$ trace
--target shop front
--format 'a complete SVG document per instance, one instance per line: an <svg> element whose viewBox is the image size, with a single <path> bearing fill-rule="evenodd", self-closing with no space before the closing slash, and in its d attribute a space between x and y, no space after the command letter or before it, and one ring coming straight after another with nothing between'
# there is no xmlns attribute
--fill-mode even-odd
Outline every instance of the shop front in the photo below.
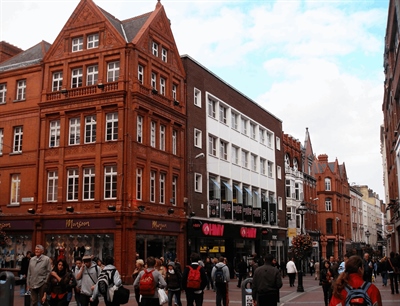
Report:
<svg viewBox="0 0 400 306"><path fill-rule="evenodd" d="M25 256L27 251L32 251L32 238L33 234L34 224L33 220L0 220L0 228L4 234L0 236L0 268L19 269L22 257Z"/></svg>

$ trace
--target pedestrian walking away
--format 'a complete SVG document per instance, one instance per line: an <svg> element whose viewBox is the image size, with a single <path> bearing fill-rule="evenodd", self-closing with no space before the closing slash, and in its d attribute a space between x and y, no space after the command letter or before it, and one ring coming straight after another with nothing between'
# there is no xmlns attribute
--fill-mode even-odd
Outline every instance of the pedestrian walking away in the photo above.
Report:
<svg viewBox="0 0 400 306"><path fill-rule="evenodd" d="M267 254L265 258L264 265L258 267L254 273L252 284L252 291L253 305L255 306L259 305L262 306L266 305L271 306L277 306L279 299L279 290L283 284L281 275L277 267L272 266L273 257L271 254Z"/></svg>
<svg viewBox="0 0 400 306"><path fill-rule="evenodd" d="M216 306L221 306L221 302L223 306L227 306L229 302L229 286L230 274L229 269L225 262L225 257L220 257L218 262L213 268L211 276L212 280L213 280L216 291Z"/></svg>
<svg viewBox="0 0 400 306"><path fill-rule="evenodd" d="M363 278L364 274L364 262L362 258L356 255L354 255L349 257L349 258L345 264L345 272L341 273L335 282L333 289L333 295L329 305L332 306L344 306L348 296L349 300L354 290L351 289L358 289L363 287L368 288L363 297L363 293L359 294L357 299L360 305L371 305L382 306L382 300L380 292L378 288L374 284L366 282ZM370 299L370 304L366 303ZM351 300L349 305L353 305ZM356 290L359 292L361 290Z"/></svg>
<svg viewBox="0 0 400 306"><path fill-rule="evenodd" d="M296 266L294 262L294 258L291 258L286 265L287 274L289 278L289 283L290 287L294 287L295 277L296 279L297 270Z"/></svg>
<svg viewBox="0 0 400 306"><path fill-rule="evenodd" d="M35 255L29 262L27 281L27 290L31 292L31 306L36 306L40 303L44 303L46 300L45 285L48 277L51 271L51 263L50 258L44 255L44 247L41 245L37 245L35 248Z"/></svg>
<svg viewBox="0 0 400 306"><path fill-rule="evenodd" d="M202 306L204 297L204 290L207 285L207 277L205 271L203 267L199 266L200 255L197 253L191 253L190 260L191 264L185 267L183 271L182 280L182 287L186 294L187 306L193 306L195 302L197 306Z"/></svg>

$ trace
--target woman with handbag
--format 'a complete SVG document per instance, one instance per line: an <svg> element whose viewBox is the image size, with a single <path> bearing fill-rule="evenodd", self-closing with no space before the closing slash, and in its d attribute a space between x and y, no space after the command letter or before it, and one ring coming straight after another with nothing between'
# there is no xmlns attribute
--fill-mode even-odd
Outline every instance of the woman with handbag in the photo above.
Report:
<svg viewBox="0 0 400 306"><path fill-rule="evenodd" d="M324 296L324 300L325 306L328 306L332 295L332 282L334 278L334 273L328 260L323 261L323 266L320 272L320 282L322 285L323 292Z"/></svg>
<svg viewBox="0 0 400 306"><path fill-rule="evenodd" d="M397 264L395 256L395 254L393 251L390 253L390 257L388 259L387 272L389 277L391 290L391 294L394 294L395 290L397 294L399 294L398 283L398 273Z"/></svg>
<svg viewBox="0 0 400 306"><path fill-rule="evenodd" d="M50 306L64 306L68 305L67 297L68 293L68 289L72 288L76 286L76 280L73 274L69 269L69 267L65 260L66 259L59 259L53 269L48 278L46 286L47 286L47 293L50 297L49 302Z"/></svg>

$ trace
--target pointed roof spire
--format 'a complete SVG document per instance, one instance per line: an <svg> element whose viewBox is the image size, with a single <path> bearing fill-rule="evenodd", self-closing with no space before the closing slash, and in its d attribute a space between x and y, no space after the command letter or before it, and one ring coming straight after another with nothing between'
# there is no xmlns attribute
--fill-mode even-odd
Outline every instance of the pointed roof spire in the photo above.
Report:
<svg viewBox="0 0 400 306"><path fill-rule="evenodd" d="M156 8L159 8L161 5L160 0L157 0Z"/></svg>
<svg viewBox="0 0 400 306"><path fill-rule="evenodd" d="M314 155L311 142L309 131L308 132L308 127L306 127L306 132L304 144L305 150L305 156L308 158Z"/></svg>

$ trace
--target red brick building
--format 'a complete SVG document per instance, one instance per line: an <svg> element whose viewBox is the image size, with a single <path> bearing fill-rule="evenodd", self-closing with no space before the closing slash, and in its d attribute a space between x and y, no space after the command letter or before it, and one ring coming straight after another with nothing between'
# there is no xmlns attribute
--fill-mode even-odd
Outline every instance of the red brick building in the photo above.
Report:
<svg viewBox="0 0 400 306"><path fill-rule="evenodd" d="M184 83L185 73L164 8L159 1L152 12L121 21L100 8L91 0L81 0L52 45L43 42L0 64L0 135L3 145L0 149L0 205L3 214L1 222L11 239L11 244L2 247L12 255L29 250L37 243L44 244L48 255L55 258L64 257L71 263L75 255L88 253L102 258L110 254L116 257L116 265L125 280L130 277L137 253L142 258L149 256L176 256L184 261L186 212L185 205L185 174L186 112Z"/></svg>

